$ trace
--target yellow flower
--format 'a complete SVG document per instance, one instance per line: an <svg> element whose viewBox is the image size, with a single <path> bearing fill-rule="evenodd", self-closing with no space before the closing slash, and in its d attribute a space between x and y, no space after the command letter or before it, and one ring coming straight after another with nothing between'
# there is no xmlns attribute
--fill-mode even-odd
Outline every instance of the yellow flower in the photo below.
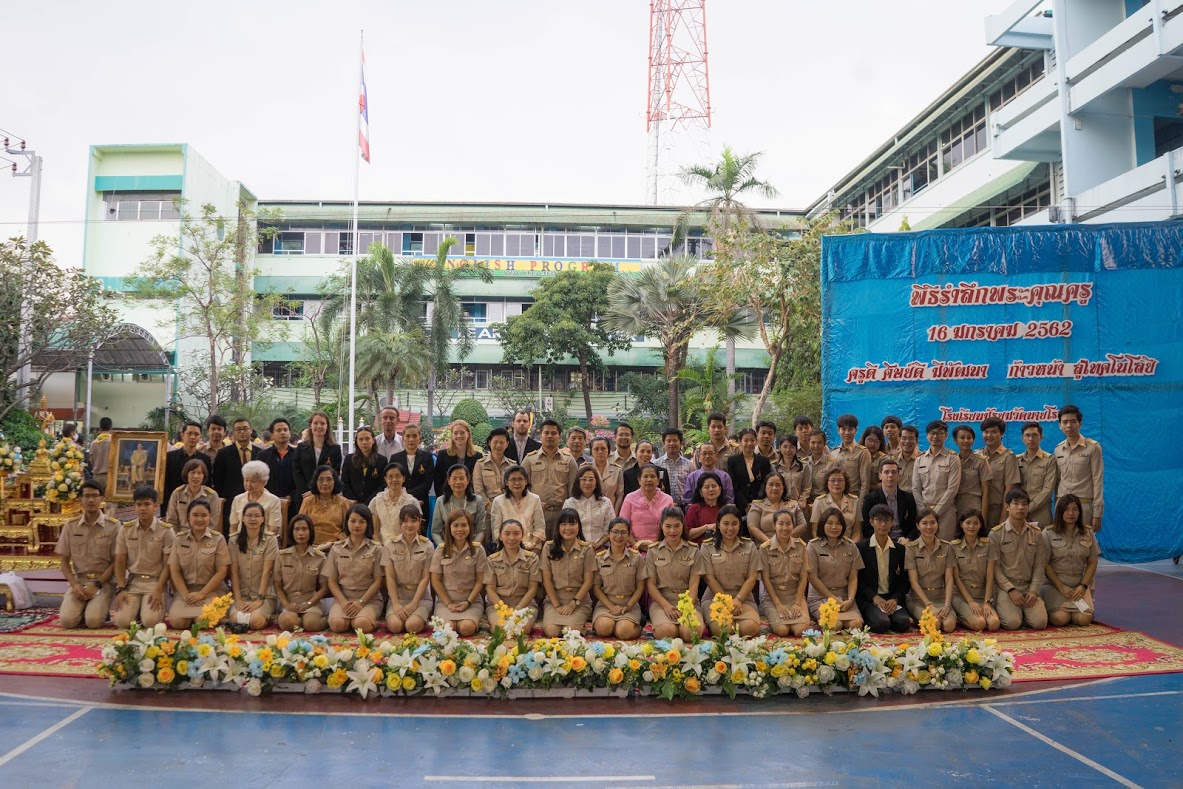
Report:
<svg viewBox="0 0 1183 789"><path fill-rule="evenodd" d="M446 659L441 662L439 667L441 673L445 676L450 676L455 673L457 668L455 662L450 659Z"/></svg>
<svg viewBox="0 0 1183 789"><path fill-rule="evenodd" d="M918 682L921 684L927 684L931 680L931 676L930 672L926 669L922 669L917 673L916 680Z"/></svg>
<svg viewBox="0 0 1183 789"><path fill-rule="evenodd" d="M481 678L475 676L470 683L471 690L475 692L480 692L483 686Z"/></svg>
<svg viewBox="0 0 1183 789"><path fill-rule="evenodd" d="M624 680L624 672L619 668L612 668L608 674L608 681L612 684L618 684Z"/></svg>
<svg viewBox="0 0 1183 789"><path fill-rule="evenodd" d="M717 661L714 666L714 670L718 673L722 675L727 673L728 669L726 664L722 661Z"/></svg>
<svg viewBox="0 0 1183 789"><path fill-rule="evenodd" d="M775 678L779 678L786 675L788 673L788 669L783 664L779 664L771 667L771 675Z"/></svg>
<svg viewBox="0 0 1183 789"><path fill-rule="evenodd" d="M364 644L360 644L355 650L355 654L358 659L362 659L367 657L369 655L370 651Z"/></svg>
<svg viewBox="0 0 1183 789"><path fill-rule="evenodd" d="M833 666L837 659L836 653L832 651L828 651L824 657L824 661L826 665Z"/></svg>
<svg viewBox="0 0 1183 789"><path fill-rule="evenodd" d="M755 666L758 671L762 672L767 669L767 665L764 661L760 660L755 663Z"/></svg>
<svg viewBox="0 0 1183 789"><path fill-rule="evenodd" d="M929 644L927 654L931 657L937 657L942 653L943 648L940 642L933 641L935 642Z"/></svg>
<svg viewBox="0 0 1183 789"><path fill-rule="evenodd" d="M577 672L582 672L587 666L586 660L580 656L575 656L570 661L572 669Z"/></svg>
<svg viewBox="0 0 1183 789"><path fill-rule="evenodd" d="M312 662L318 669L325 669L329 664L329 660L326 654L319 654L314 657Z"/></svg>
<svg viewBox="0 0 1183 789"><path fill-rule="evenodd" d="M614 647L610 644L605 644L604 648L603 657L606 659L610 659L615 656L615 651Z"/></svg>
<svg viewBox="0 0 1183 789"><path fill-rule="evenodd" d="M179 660L176 665L176 673L183 675L187 675L189 666L188 661L184 660Z"/></svg>
<svg viewBox="0 0 1183 789"><path fill-rule="evenodd" d="M965 657L967 662L976 665L980 664L981 660L980 654L977 649L972 648L967 651Z"/></svg>
<svg viewBox="0 0 1183 789"><path fill-rule="evenodd" d="M495 626L503 626L507 619L512 616L514 610L502 601L499 601L495 606L496 619Z"/></svg>
<svg viewBox="0 0 1183 789"><path fill-rule="evenodd" d="M660 652L653 656L654 662L659 664L665 662L667 658L667 653L660 653Z"/></svg>
<svg viewBox="0 0 1183 789"><path fill-rule="evenodd" d="M279 678L283 676L285 670L282 664L278 663L272 663L270 668L270 672L271 676L275 678Z"/></svg>
<svg viewBox="0 0 1183 789"><path fill-rule="evenodd" d="M830 597L819 606L818 624L824 630L834 630L838 623L839 603L834 597Z"/></svg>
<svg viewBox="0 0 1183 789"><path fill-rule="evenodd" d="M648 642L642 645L641 651L644 655L648 656L652 654L654 650L652 644Z"/></svg>
<svg viewBox="0 0 1183 789"><path fill-rule="evenodd" d="M388 689L392 691L396 691L400 689L401 685L401 678L396 674L389 674L385 680L385 684Z"/></svg>
<svg viewBox="0 0 1183 789"><path fill-rule="evenodd" d="M692 675L686 678L684 682L684 687L688 692L697 693L701 688L700 683L696 677Z"/></svg>
<svg viewBox="0 0 1183 789"><path fill-rule="evenodd" d="M345 670L341 668L339 668L331 673L326 681L326 685L331 689L338 689L344 684L347 679L347 674Z"/></svg>
<svg viewBox="0 0 1183 789"><path fill-rule="evenodd" d="M675 663L680 661L680 654L678 650L670 649L666 654L666 660L671 663Z"/></svg>
<svg viewBox="0 0 1183 789"><path fill-rule="evenodd" d="M160 650L166 655L172 655L175 651L176 646L174 642L170 641L165 641L160 644Z"/></svg>
<svg viewBox="0 0 1183 789"><path fill-rule="evenodd" d="M404 691L413 691L416 687L416 682L414 678L410 676L402 677L401 686Z"/></svg>
<svg viewBox="0 0 1183 789"><path fill-rule="evenodd" d="M276 646L280 649L284 649L288 647L290 643L290 640L281 636L277 639Z"/></svg>
<svg viewBox="0 0 1183 789"><path fill-rule="evenodd" d="M979 675L976 671L970 670L964 674L964 679L966 683L972 685L977 683L979 679Z"/></svg>
<svg viewBox="0 0 1183 789"><path fill-rule="evenodd" d="M163 684L169 684L174 680L176 675L172 669L167 667L164 667L159 670L156 675L157 681Z"/></svg>
<svg viewBox="0 0 1183 789"><path fill-rule="evenodd" d="M155 646L150 646L145 652L145 657L149 659L155 659L162 654L161 650Z"/></svg>
<svg viewBox="0 0 1183 789"><path fill-rule="evenodd" d="M478 656L475 652L471 652L465 657L464 661L465 665L474 668L479 665L480 660Z"/></svg>
<svg viewBox="0 0 1183 789"><path fill-rule="evenodd" d="M369 675L370 681L376 684L382 681L383 673L382 669L375 666L370 671Z"/></svg>
<svg viewBox="0 0 1183 789"><path fill-rule="evenodd" d="M233 659L237 659L243 655L241 647L236 644L230 644L226 649L226 654Z"/></svg>
<svg viewBox="0 0 1183 789"><path fill-rule="evenodd" d="M737 668L732 673L731 678L734 683L739 684L745 680L747 676L746 672L741 668Z"/></svg>
<svg viewBox="0 0 1183 789"><path fill-rule="evenodd" d="M987 677L982 677L978 683L980 687L984 690L988 690L991 686L991 680Z"/></svg>
<svg viewBox="0 0 1183 789"><path fill-rule="evenodd" d="M931 606L926 608L922 614L919 625L921 631L927 641L940 641L942 636L938 622Z"/></svg>
<svg viewBox="0 0 1183 789"><path fill-rule="evenodd" d="M650 670L656 678L660 679L664 677L667 672L667 665L663 663L655 663L650 668Z"/></svg>
<svg viewBox="0 0 1183 789"><path fill-rule="evenodd" d="M630 659L628 665L631 670L636 671L640 669L641 665L640 661L636 659Z"/></svg>
<svg viewBox="0 0 1183 789"><path fill-rule="evenodd" d="M212 651L212 646L206 643L200 643L197 648L197 654L200 656L205 657L210 655Z"/></svg>

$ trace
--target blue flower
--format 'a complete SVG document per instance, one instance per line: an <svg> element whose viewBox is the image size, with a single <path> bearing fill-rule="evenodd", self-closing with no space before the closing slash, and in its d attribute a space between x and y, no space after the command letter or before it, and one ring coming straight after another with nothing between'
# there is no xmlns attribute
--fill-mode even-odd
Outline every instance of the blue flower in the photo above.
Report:
<svg viewBox="0 0 1183 789"><path fill-rule="evenodd" d="M189 664L187 675L190 679L195 679L201 675L201 668L197 660L191 660Z"/></svg>
<svg viewBox="0 0 1183 789"><path fill-rule="evenodd" d="M772 665L781 665L787 658L787 653L782 648L778 648L769 653L768 662Z"/></svg>
<svg viewBox="0 0 1183 789"><path fill-rule="evenodd" d="M868 673L865 669L856 674L851 684L858 685L862 685L867 681L869 677Z"/></svg>
<svg viewBox="0 0 1183 789"><path fill-rule="evenodd" d="M700 642L698 649L704 654L710 654L714 649L714 643L710 641Z"/></svg>
<svg viewBox="0 0 1183 789"><path fill-rule="evenodd" d="M810 628L805 631L803 635L804 637L813 638L818 638L822 636L822 632L815 628Z"/></svg>
<svg viewBox="0 0 1183 789"><path fill-rule="evenodd" d="M310 637L309 640L312 644L320 646L324 646L328 644L330 640L326 636L319 634Z"/></svg>
<svg viewBox="0 0 1183 789"><path fill-rule="evenodd" d="M207 634L203 634L198 638L199 643L207 644L211 646L215 646L216 642L212 635Z"/></svg>
<svg viewBox="0 0 1183 789"><path fill-rule="evenodd" d="M671 642L667 639L662 639L655 641L654 648L664 652L670 651L671 647Z"/></svg>
<svg viewBox="0 0 1183 789"><path fill-rule="evenodd" d="M592 651L598 656L603 656L605 649L603 642L592 642L591 647Z"/></svg>
<svg viewBox="0 0 1183 789"><path fill-rule="evenodd" d="M256 658L249 663L248 670L252 676L261 678L264 674L263 663Z"/></svg>

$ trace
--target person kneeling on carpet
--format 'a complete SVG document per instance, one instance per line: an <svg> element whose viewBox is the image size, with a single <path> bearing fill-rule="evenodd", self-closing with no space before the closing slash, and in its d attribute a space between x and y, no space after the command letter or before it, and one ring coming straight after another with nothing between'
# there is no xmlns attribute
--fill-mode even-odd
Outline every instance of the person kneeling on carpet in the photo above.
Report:
<svg viewBox="0 0 1183 789"><path fill-rule="evenodd" d="M118 532L115 544L114 576L116 585L113 612L114 624L121 630L128 628L133 620L150 629L165 618L165 596L169 579L168 559L173 547L175 531L157 517L158 493L153 487L143 486L136 489L133 494L137 519L123 523Z"/></svg>
<svg viewBox="0 0 1183 789"><path fill-rule="evenodd" d="M63 628L98 628L105 625L115 587L110 583L114 570L114 551L119 522L103 513L103 491L95 481L85 481L80 488L82 514L64 526L54 552L61 556L61 570L69 586L60 608L60 623Z"/></svg>
<svg viewBox="0 0 1183 789"><path fill-rule="evenodd" d="M190 503L188 511L189 532L180 534L174 541L174 546L169 558L169 567L176 596L169 610L168 623L171 628L181 630L189 628L202 613L203 606L215 599L222 590L231 563L229 551L225 539L220 532L211 530L211 505L205 498L199 498Z"/></svg>

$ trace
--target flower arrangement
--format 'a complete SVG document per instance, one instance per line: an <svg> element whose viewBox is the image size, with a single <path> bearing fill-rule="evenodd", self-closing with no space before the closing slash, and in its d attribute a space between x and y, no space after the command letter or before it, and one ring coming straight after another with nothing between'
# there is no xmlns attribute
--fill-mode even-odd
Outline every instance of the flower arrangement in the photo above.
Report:
<svg viewBox="0 0 1183 789"><path fill-rule="evenodd" d="M195 635L198 631L214 627L224 620L233 602L233 597L232 593L227 593L202 606L202 613L193 624L190 631Z"/></svg>
<svg viewBox="0 0 1183 789"><path fill-rule="evenodd" d="M1004 688L1012 682L1014 656L1000 650L993 639L946 642L926 631L924 640L912 646L875 644L866 629L843 632L808 630L803 639L748 638L725 632L710 640L667 639L633 642L587 641L579 631L567 629L561 638L526 639L516 618L523 612L499 610L499 637L483 643L460 639L450 624L436 618L429 637L410 635L377 642L374 636L358 633L353 644L331 640L324 635L270 634L259 644L241 643L234 634L185 632L171 638L163 625L120 633L104 650L99 672L114 684L168 690L232 684L255 696L278 688L355 694L365 698L383 695L447 695L510 696L516 691L647 693L666 699L691 698L710 693L746 693L757 698L785 692L804 698L814 692L848 691L875 696L887 691L909 694L924 689ZM214 622L228 595L210 604L208 621Z"/></svg>
<svg viewBox="0 0 1183 789"><path fill-rule="evenodd" d="M732 596L722 593L716 593L710 606L709 613L711 623L717 626L721 632L728 632L733 627L734 621L733 609L734 601Z"/></svg>
<svg viewBox="0 0 1183 789"><path fill-rule="evenodd" d="M50 469L52 476L48 482L37 486L33 495L44 497L47 501L59 503L77 500L83 479L83 464L84 454L82 448L71 439L66 438L55 443L49 452Z"/></svg>
<svg viewBox="0 0 1183 789"><path fill-rule="evenodd" d="M697 632L701 631L703 625L699 617L695 602L691 597L688 591L684 591L679 596L677 606L677 610L679 614L678 621L679 625L687 628L693 632Z"/></svg>
<svg viewBox="0 0 1183 789"><path fill-rule="evenodd" d="M5 476L18 473L23 469L24 461L20 447L15 445L10 444L4 434L0 431L0 474Z"/></svg>

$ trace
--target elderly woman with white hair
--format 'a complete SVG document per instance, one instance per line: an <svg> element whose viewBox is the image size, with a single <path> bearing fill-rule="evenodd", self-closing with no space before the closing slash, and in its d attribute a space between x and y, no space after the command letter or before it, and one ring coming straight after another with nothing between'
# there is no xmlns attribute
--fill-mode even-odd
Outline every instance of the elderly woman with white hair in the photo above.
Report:
<svg viewBox="0 0 1183 789"><path fill-rule="evenodd" d="M236 496L232 503L230 514L230 533L235 533L240 529L242 522L242 511L247 503L256 502L262 506L265 514L264 526L267 533L278 537L281 533L282 525L282 510L281 501L277 496L266 490L265 486L269 478L270 469L264 461L252 460L242 465L242 475L245 492Z"/></svg>

